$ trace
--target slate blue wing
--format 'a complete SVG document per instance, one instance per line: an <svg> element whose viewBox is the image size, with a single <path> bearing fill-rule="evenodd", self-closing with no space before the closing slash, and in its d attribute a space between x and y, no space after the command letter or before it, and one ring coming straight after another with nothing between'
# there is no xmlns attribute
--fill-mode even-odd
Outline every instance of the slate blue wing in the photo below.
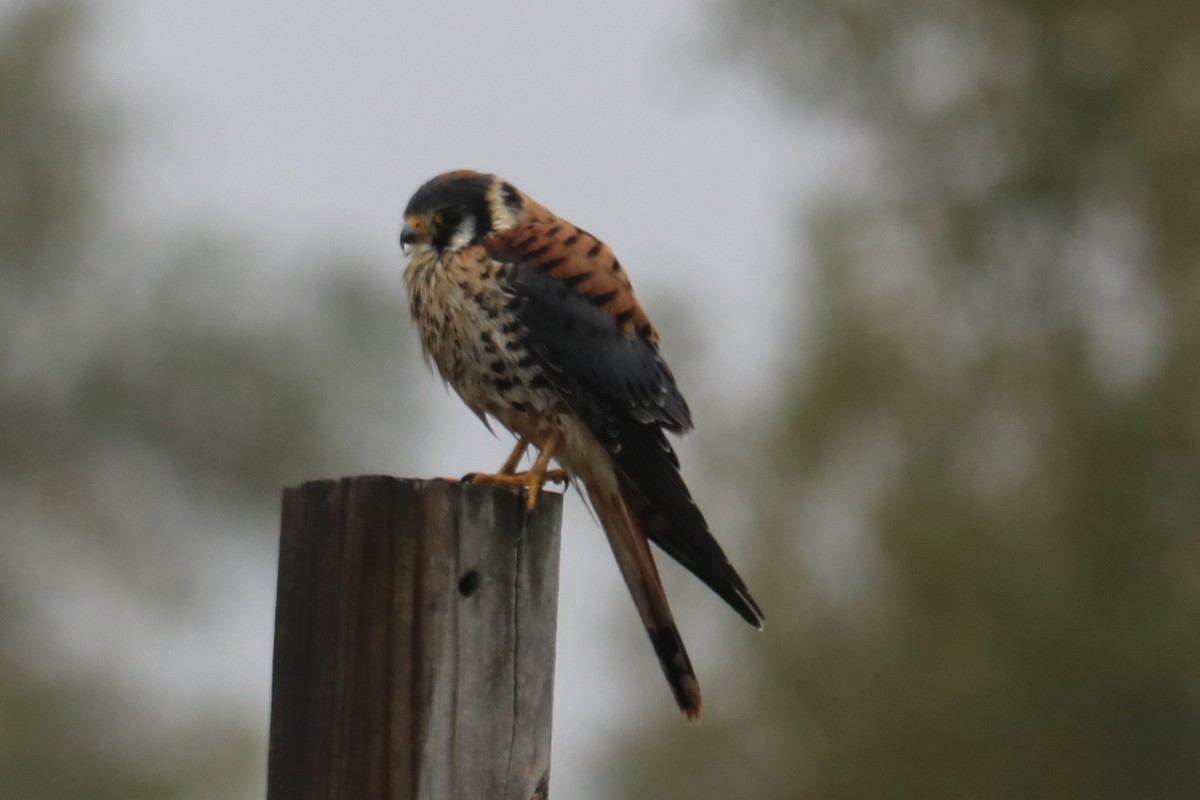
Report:
<svg viewBox="0 0 1200 800"><path fill-rule="evenodd" d="M679 461L662 431L687 429L691 426L690 412L655 344L620 325L616 318L591 296L573 290L567 282L510 254L504 282L525 348L551 384L612 457L647 537L703 581L753 625L761 626L761 612L710 531L679 472Z"/></svg>

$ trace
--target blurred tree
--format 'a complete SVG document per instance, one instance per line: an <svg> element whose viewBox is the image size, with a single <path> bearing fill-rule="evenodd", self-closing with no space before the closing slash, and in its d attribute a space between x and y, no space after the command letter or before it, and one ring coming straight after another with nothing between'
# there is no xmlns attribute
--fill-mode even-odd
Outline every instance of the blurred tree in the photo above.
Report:
<svg viewBox="0 0 1200 800"><path fill-rule="evenodd" d="M707 684L736 685L741 706L711 706L702 726L685 730L674 718L631 740L605 771L614 798L1188 798L1200 796L1200 143L1200 5L1182 0L1080 3L726 0L723 20L735 58L770 76L786 103L830 114L848 130L859 167L846 172L847 188L807 218L792 340L806 343L761 418L760 447L724 479L741 482L757 564L748 577L767 614L766 633L728 654L723 676L706 675Z"/></svg>
<svg viewBox="0 0 1200 800"><path fill-rule="evenodd" d="M106 208L119 138L113 109L87 75L82 5L62 0L35 0L4 10L0 21L0 547L0 797L20 800L261 797L267 720L256 707L248 711L244 687L221 692L196 674L236 654L219 620L238 613L219 607L252 558L269 593L278 492L285 483L361 469L381 403L394 421L406 399L398 353L411 352L396 321L407 318L398 286L379 287L362 265L330 260L300 271L317 277L301 282L253 256L217 242L230 238L212 231L114 233Z"/></svg>

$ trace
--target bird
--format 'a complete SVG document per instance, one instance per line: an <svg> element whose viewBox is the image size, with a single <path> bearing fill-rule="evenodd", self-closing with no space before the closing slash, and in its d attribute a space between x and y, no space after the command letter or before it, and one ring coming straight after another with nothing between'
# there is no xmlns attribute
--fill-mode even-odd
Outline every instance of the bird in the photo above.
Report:
<svg viewBox="0 0 1200 800"><path fill-rule="evenodd" d="M684 566L754 627L761 629L764 615L713 534L681 475L680 462L665 434L683 434L693 428L692 413L659 349L658 334L636 297L624 268L607 245L591 233L559 217L501 177L466 169L440 174L418 187L405 208L399 241L405 258L404 283L425 359L487 427L493 419L517 437L516 445L497 472L469 474L474 483L519 487L531 512L545 481L569 481L581 487L608 540L678 706L690 721L699 719L703 706L699 685L664 591L650 543ZM531 446L537 454L528 470L517 470Z"/></svg>

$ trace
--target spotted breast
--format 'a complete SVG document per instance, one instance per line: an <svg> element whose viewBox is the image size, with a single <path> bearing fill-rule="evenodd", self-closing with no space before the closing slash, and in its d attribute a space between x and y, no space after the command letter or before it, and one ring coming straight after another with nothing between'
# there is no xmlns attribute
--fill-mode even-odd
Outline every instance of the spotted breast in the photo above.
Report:
<svg viewBox="0 0 1200 800"><path fill-rule="evenodd" d="M445 258L430 250L415 255L406 270L405 281L412 312L420 334L424 355L466 404L486 425L489 414L514 432L538 442L553 428L561 429L567 408L519 336L520 324L512 308L514 295L506 289L513 266L493 260L482 248L472 248L455 258Z"/></svg>

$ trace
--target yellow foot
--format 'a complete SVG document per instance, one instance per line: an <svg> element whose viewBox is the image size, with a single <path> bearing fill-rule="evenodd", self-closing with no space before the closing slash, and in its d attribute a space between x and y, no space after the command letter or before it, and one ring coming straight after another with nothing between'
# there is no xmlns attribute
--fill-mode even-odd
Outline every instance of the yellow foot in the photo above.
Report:
<svg viewBox="0 0 1200 800"><path fill-rule="evenodd" d="M473 483L481 485L522 487L526 489L526 506L528 511L532 511L536 508L538 496L542 486L546 482L556 482L565 483L568 479L566 472L560 469L539 472L532 470L524 472L507 474L471 473L463 477L462 482L467 483Z"/></svg>

